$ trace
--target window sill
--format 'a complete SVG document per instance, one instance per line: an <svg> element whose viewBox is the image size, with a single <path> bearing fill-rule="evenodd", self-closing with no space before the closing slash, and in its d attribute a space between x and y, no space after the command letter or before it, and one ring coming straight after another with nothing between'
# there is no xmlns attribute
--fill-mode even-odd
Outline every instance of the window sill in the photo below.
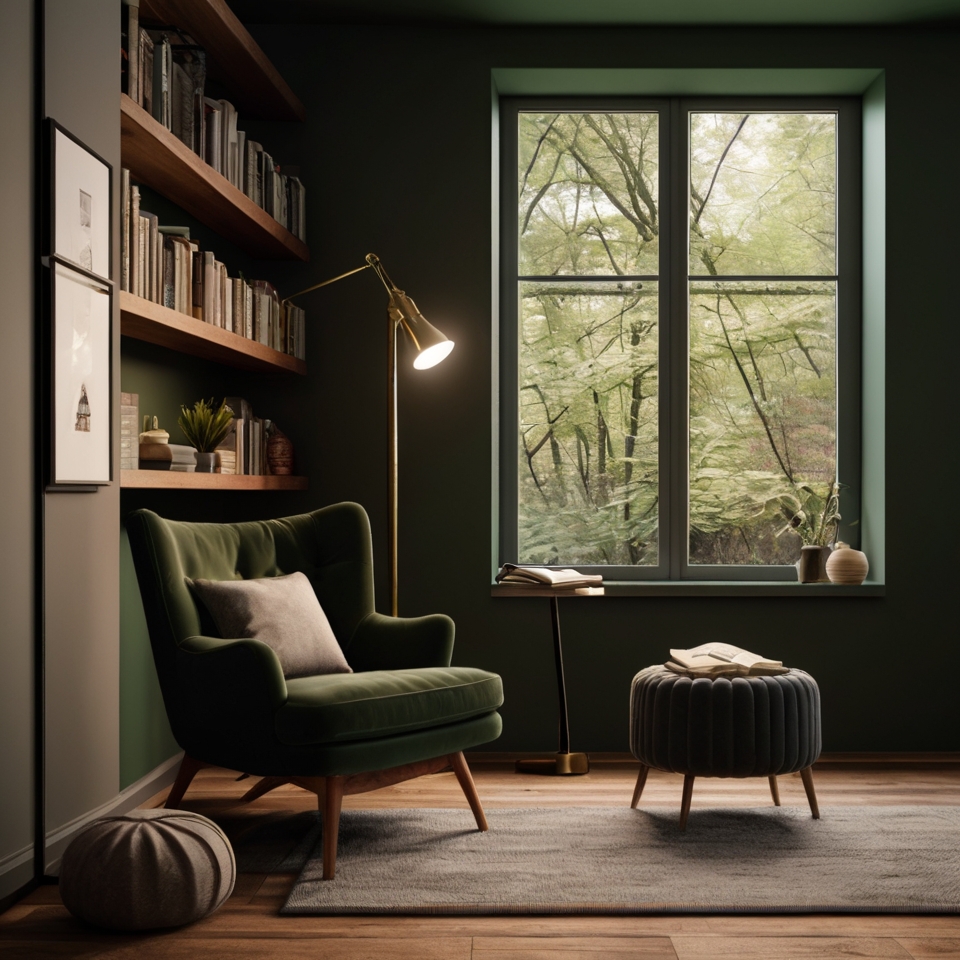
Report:
<svg viewBox="0 0 960 960"><path fill-rule="evenodd" d="M800 583L795 581L604 581L605 592L602 597L590 597L586 599L601 599L607 597L654 596L723 596L746 597L750 596L819 597L885 597L885 584L870 580L858 585L845 585L829 583ZM565 596L565 591L531 590L525 593L527 588L507 587L491 584L491 597L551 596L555 594L560 597Z"/></svg>

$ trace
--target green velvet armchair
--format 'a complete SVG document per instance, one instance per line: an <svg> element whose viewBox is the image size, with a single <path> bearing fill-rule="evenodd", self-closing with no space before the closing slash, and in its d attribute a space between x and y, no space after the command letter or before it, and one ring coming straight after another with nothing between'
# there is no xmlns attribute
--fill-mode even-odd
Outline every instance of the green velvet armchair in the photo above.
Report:
<svg viewBox="0 0 960 960"><path fill-rule="evenodd" d="M368 515L358 503L340 503L298 516L246 523L197 523L170 521L145 508L129 514L126 523L164 703L174 736L186 754L165 806L177 807L197 770L210 764L262 777L243 798L249 801L284 783L294 783L316 793L323 820L324 879L334 878L341 798L452 766L481 831L488 827L463 751L496 739L501 731L502 684L499 675L475 668L451 666L455 624L443 614L401 619L376 614L373 604L372 547ZM286 678L275 650L260 639L221 637L209 612L191 587L191 581L257 580L298 573L306 575L352 672Z"/></svg>

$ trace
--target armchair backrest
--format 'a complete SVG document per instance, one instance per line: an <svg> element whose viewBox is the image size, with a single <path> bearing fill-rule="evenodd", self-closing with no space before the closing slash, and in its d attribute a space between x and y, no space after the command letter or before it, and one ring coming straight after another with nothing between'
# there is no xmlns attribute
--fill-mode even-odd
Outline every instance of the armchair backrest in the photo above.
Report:
<svg viewBox="0 0 960 960"><path fill-rule="evenodd" d="M220 636L205 609L195 599L184 578L222 580L255 579L302 571L309 579L342 649L346 650L359 623L374 610L371 536L368 516L361 505L346 501L305 514L272 520L237 523L201 523L166 520L147 508L134 511L127 517L126 524L160 684L169 713L176 683L177 642L195 635Z"/></svg>

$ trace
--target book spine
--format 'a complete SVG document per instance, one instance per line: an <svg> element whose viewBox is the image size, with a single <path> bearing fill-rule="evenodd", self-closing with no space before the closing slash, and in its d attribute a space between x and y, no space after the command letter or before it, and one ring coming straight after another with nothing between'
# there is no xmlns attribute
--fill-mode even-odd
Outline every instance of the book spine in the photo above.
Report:
<svg viewBox="0 0 960 960"><path fill-rule="evenodd" d="M139 187L131 184L130 191L130 221L129 225L130 235L128 243L129 271L129 291L136 295L141 296L140 288L139 249L139 210L140 202Z"/></svg>
<svg viewBox="0 0 960 960"><path fill-rule="evenodd" d="M174 241L166 236L163 240L162 304L169 309L176 309L177 305L176 298L176 288L177 288L175 263L176 255Z"/></svg>
<svg viewBox="0 0 960 960"><path fill-rule="evenodd" d="M130 173L129 169L121 168L121 205L122 209L121 242L121 290L130 292Z"/></svg>
<svg viewBox="0 0 960 960"><path fill-rule="evenodd" d="M204 320L203 307L204 300L203 294L204 259L203 252L198 249L193 251L192 258L192 314L195 319Z"/></svg>
<svg viewBox="0 0 960 960"><path fill-rule="evenodd" d="M140 33L138 5L130 3L124 8L127 19L127 81L126 94L139 103Z"/></svg>

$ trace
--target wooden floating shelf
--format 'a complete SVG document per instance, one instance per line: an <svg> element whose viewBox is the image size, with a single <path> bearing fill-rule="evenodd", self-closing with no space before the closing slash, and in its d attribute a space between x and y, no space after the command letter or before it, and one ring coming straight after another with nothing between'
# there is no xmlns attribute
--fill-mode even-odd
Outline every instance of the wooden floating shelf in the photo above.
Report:
<svg viewBox="0 0 960 960"><path fill-rule="evenodd" d="M121 334L183 353L245 370L268 373L284 372L305 375L308 370L304 361L264 345L124 291L120 291Z"/></svg>
<svg viewBox="0 0 960 960"><path fill-rule="evenodd" d="M306 476L279 476L269 475L261 476L200 473L190 473L175 471L147 470L121 470L120 488L131 489L184 489L233 491L287 491L306 490L308 485Z"/></svg>
<svg viewBox="0 0 960 960"><path fill-rule="evenodd" d="M307 246L191 150L126 94L121 94L121 158L124 166L130 169L132 178L153 188L218 233L230 239L252 256L261 259L309 261L309 250Z"/></svg>
<svg viewBox="0 0 960 960"><path fill-rule="evenodd" d="M262 119L303 121L306 115L305 108L224 0L140 0L140 17L144 20L175 25L188 33L207 53L209 74L226 85L230 91L231 100L241 111Z"/></svg>

